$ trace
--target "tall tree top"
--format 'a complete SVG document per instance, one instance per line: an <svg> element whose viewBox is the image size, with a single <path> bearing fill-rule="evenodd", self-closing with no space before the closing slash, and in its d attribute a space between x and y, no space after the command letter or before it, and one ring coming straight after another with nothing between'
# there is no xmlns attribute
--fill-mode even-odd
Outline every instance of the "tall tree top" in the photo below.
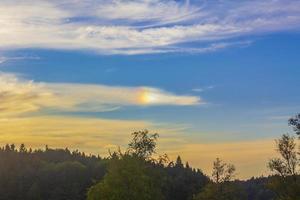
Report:
<svg viewBox="0 0 300 200"><path fill-rule="evenodd" d="M157 133L151 134L150 134L148 130L143 130L141 131L133 132L132 135L133 136L132 140L128 145L128 152L139 157L141 157L145 159L149 159L155 152L156 154L156 143L159 136Z"/></svg>

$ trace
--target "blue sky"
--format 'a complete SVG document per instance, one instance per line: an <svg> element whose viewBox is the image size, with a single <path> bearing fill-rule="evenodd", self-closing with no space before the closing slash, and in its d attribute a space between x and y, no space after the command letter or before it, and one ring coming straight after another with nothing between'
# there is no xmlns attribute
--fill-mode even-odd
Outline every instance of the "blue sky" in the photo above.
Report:
<svg viewBox="0 0 300 200"><path fill-rule="evenodd" d="M249 164L238 155L226 150L231 146L237 151L246 143L259 149L264 144L271 145L276 137L291 130L287 125L287 119L300 111L299 79L300 71L300 3L296 1L269 0L265 1L204 1L140 0L116 1L97 0L75 1L77 0L23 2L16 0L0 2L0 34L0 96L2 100L0 107L4 112L0 116L0 127L9 132L0 136L0 143L11 142L26 142L33 146L41 146L47 143L56 147L69 146L95 153L123 143L128 137L130 131L141 128L147 128L161 133L163 150L169 151L170 155L182 154L198 167L209 170L209 163L219 155L233 162L240 162L241 178L264 173L265 162L269 155L273 155L273 148L266 151L265 157L260 157L249 149L242 150L258 160ZM21 134L21 130L5 125L6 120L19 123L30 134ZM208 144L205 149L213 148L203 160L194 157L203 150L202 144ZM62 133L58 137L46 121L57 123ZM53 138L61 139L66 137L73 138L69 141L58 143ZM91 124L95 126L105 126L102 131L88 128ZM253 166L259 166L254 174L254 170L248 170ZM103 138L101 142L94 141L96 137ZM38 128L33 127L35 120L39 124ZM80 119L84 124L75 124ZM124 131L124 135L119 135L120 130ZM218 143L221 149L214 148ZM61 124L61 119L67 122ZM119 130L113 126L120 126ZM196 150L191 153L190 148Z"/></svg>

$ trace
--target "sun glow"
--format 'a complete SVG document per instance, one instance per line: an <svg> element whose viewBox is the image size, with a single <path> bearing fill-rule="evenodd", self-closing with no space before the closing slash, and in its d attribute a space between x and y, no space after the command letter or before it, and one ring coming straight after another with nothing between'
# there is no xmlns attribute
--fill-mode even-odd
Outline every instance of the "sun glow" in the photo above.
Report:
<svg viewBox="0 0 300 200"><path fill-rule="evenodd" d="M138 93L138 102L143 105L194 105L199 104L201 100L199 97L191 96L178 96L171 93L166 92L162 90L160 90L153 88L141 88L139 92Z"/></svg>
<svg viewBox="0 0 300 200"><path fill-rule="evenodd" d="M158 99L158 98L157 94L156 94L152 92L147 89L142 89L142 91L139 98L140 98L141 103L144 104L150 104L155 103Z"/></svg>

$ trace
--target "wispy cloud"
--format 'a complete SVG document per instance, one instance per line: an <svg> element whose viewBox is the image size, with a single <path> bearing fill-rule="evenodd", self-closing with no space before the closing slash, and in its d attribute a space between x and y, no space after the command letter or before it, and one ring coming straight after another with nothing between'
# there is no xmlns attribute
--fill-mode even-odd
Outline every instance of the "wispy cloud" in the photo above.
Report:
<svg viewBox="0 0 300 200"><path fill-rule="evenodd" d="M11 61L26 60L37 60L41 58L37 56L0 56L0 64Z"/></svg>
<svg viewBox="0 0 300 200"><path fill-rule="evenodd" d="M193 88L192 91L195 92L202 92L213 89L216 87L214 85L210 85L210 86L203 87Z"/></svg>
<svg viewBox="0 0 300 200"><path fill-rule="evenodd" d="M279 115L277 116L271 116L266 119L271 120L280 120L285 122L289 121L287 120L291 118L291 116L289 115Z"/></svg>
<svg viewBox="0 0 300 200"><path fill-rule="evenodd" d="M97 20L103 21L106 20L110 21L113 20L123 20L123 23L136 24L140 22L144 22L150 26L154 25L179 22L188 20L200 15L199 11L199 7L194 6L190 5L189 1L174 1L170 0L166 1L156 0L129 0L131 1L117 0L112 1L104 0L92 1L86 1L89 3L83 4L78 1L72 1L78 4L70 4L70 1L65 1L63 8L74 12L74 7L76 15L85 16L87 15L93 17Z"/></svg>
<svg viewBox="0 0 300 200"><path fill-rule="evenodd" d="M197 51L193 48L181 44L193 41L211 43L212 49L228 48L228 42L216 42L220 40L234 39L236 37L260 33L298 29L300 25L300 2L290 0L242 1L238 2L226 1L186 1L164 0L131 0L127 1L119 0L110 1L106 0L89 0L85 1L73 0L52 1L48 0L34 0L25 1L15 0L9 1L5 0L0 2L0 49L33 48L78 49L95 51L105 54L130 54L155 53L181 51L203 52L201 48Z"/></svg>
<svg viewBox="0 0 300 200"><path fill-rule="evenodd" d="M0 116L7 116L33 112L49 109L60 111L83 111L96 112L111 111L117 109L122 106L144 106L167 105L181 106L190 105L197 105L203 103L199 96L183 95L178 95L158 88L146 87L134 87L114 86L86 84L49 83L38 83L31 81L25 80L13 74L2 74L0 76L0 108L1 112Z"/></svg>

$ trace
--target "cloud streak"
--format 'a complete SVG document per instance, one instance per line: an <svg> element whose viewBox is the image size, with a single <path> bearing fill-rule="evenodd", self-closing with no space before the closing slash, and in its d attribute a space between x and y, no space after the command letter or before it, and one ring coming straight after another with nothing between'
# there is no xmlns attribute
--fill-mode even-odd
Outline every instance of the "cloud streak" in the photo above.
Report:
<svg viewBox="0 0 300 200"><path fill-rule="evenodd" d="M40 59L39 57L35 56L15 56L13 57L9 56L10 57L4 56L0 56L0 64L5 63L11 61L27 60L36 60Z"/></svg>
<svg viewBox="0 0 300 200"><path fill-rule="evenodd" d="M25 2L18 0L9 1L3 0L0 4L0 48L5 49L30 48L47 48L75 50L90 50L105 54L133 54L189 51L198 52L187 44L186 46L181 44L197 41L201 43L217 43L221 40L226 40L247 35L298 29L300 25L300 2L290 0L286 1L278 0L230 2L226 1L202 1L144 0L116 0L112 1L104 0L89 0L85 1L73 0L54 1L42 0L30 0ZM198 53L203 52L200 45Z"/></svg>
<svg viewBox="0 0 300 200"><path fill-rule="evenodd" d="M123 106L151 106L162 105L185 106L190 106L204 103L198 96L182 95L177 95L158 88L146 87L133 87L113 86L89 84L46 83L38 83L31 81L25 80L13 74L2 74L0 76L0 99L1 97L0 108L1 112L0 116L8 116L46 110L67 111L103 112L115 110Z"/></svg>

